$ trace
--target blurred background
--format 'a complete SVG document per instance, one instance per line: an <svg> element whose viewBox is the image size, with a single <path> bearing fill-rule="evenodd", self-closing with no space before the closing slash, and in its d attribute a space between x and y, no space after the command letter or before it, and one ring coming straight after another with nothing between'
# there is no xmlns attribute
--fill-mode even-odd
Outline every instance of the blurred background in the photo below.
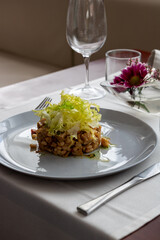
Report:
<svg viewBox="0 0 160 240"><path fill-rule="evenodd" d="M83 59L81 55L74 52L69 46L66 40L66 19L68 4L69 0L0 0L0 87L3 86L35 77L63 69L83 63ZM105 0L108 27L107 32L107 41L101 50L91 56L91 61L105 57L105 53L107 50L119 48L125 48L136 49L149 52L154 49L160 49L160 0Z"/></svg>

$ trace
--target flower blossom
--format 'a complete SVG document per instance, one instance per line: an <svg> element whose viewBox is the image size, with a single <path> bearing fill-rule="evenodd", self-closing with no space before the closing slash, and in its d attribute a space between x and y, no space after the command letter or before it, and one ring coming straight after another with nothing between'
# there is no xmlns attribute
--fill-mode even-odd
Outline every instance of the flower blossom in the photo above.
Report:
<svg viewBox="0 0 160 240"><path fill-rule="evenodd" d="M158 80L160 80L160 70L158 69L154 69L153 77Z"/></svg>
<svg viewBox="0 0 160 240"><path fill-rule="evenodd" d="M145 78L148 73L147 69L145 64L140 62L136 62L138 63L133 63L129 66L128 66L122 70L120 76L116 76L111 84L114 84L123 85L128 88L136 87L141 86L144 82L145 84Z"/></svg>

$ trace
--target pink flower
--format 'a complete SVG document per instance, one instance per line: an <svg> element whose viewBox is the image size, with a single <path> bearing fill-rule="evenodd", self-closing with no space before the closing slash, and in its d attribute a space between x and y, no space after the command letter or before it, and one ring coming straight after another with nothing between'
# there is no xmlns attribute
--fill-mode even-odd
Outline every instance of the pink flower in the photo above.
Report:
<svg viewBox="0 0 160 240"><path fill-rule="evenodd" d="M147 69L145 64L140 62L136 62L138 63L132 63L132 64L121 71L121 75L120 76L116 76L111 84L114 84L123 85L128 88L136 87L141 86L144 82L145 84L145 78L148 73Z"/></svg>
<svg viewBox="0 0 160 240"><path fill-rule="evenodd" d="M153 76L155 79L160 80L160 70L159 69L155 69L153 75Z"/></svg>

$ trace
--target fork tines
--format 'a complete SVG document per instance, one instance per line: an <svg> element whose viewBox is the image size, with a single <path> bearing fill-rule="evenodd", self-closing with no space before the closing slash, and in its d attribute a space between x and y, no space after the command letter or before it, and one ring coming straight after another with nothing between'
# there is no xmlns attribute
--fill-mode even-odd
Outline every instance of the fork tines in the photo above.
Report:
<svg viewBox="0 0 160 240"><path fill-rule="evenodd" d="M41 103L34 109L36 110L40 110L46 108L48 105L49 107L49 102L50 102L53 100L49 97L45 97Z"/></svg>

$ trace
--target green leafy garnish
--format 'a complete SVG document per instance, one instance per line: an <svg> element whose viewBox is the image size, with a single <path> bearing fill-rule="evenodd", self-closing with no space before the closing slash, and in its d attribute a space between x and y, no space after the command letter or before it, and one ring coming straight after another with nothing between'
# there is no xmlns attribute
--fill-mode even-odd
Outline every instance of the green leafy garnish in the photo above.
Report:
<svg viewBox="0 0 160 240"><path fill-rule="evenodd" d="M93 104L86 100L84 100L79 97L73 95L65 94L63 90L61 93L61 100L59 104L51 104L46 108L42 110L34 111L36 115L40 117L40 119L46 118L46 125L48 128L50 133L53 135L57 134L58 131L62 132L67 131L71 134L69 135L76 137L78 131L91 131L92 133L92 128L97 127L99 126L99 122L101 118L101 114L97 113L99 112L99 107L97 104Z"/></svg>

